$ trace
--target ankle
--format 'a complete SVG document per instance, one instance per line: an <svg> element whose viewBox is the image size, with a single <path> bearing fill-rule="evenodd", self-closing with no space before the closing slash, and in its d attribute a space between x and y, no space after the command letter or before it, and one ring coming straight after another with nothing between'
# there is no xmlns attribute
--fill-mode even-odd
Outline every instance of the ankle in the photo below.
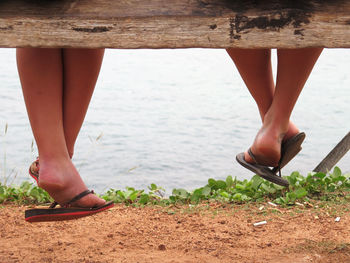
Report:
<svg viewBox="0 0 350 263"><path fill-rule="evenodd" d="M278 118L278 116L265 116L265 117L262 129L267 130L270 135L270 136L274 137L280 142L281 142L285 135L288 133L289 129L289 120L284 118Z"/></svg>
<svg viewBox="0 0 350 263"><path fill-rule="evenodd" d="M284 140L286 140L292 137L300 132L296 125L292 122L290 122L288 128L288 130L286 134L283 139Z"/></svg>
<svg viewBox="0 0 350 263"><path fill-rule="evenodd" d="M71 161L71 159L68 154L60 154L60 155L49 153L44 153L46 154L39 153L39 161L41 166L54 166L58 164L62 164L67 163Z"/></svg>

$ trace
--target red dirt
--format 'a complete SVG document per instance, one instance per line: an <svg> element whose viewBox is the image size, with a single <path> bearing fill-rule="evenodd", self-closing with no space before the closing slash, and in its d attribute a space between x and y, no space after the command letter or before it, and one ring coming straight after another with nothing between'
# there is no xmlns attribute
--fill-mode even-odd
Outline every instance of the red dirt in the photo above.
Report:
<svg viewBox="0 0 350 263"><path fill-rule="evenodd" d="M104 263L109 262L173 262L211 262L291 262L295 263L304 262L350 262L350 224L349 205L345 205L333 212L328 209L302 208L296 207L289 209L276 208L265 204L263 210L258 209L263 205L231 205L224 207L217 204L201 205L196 208L187 207L173 208L152 207L136 208L119 205L109 210L90 217L64 222L28 223L24 221L24 207L6 205L0 208L0 262L70 262ZM252 223L267 220L265 225L254 227ZM335 222L336 215L341 217L339 222Z"/></svg>

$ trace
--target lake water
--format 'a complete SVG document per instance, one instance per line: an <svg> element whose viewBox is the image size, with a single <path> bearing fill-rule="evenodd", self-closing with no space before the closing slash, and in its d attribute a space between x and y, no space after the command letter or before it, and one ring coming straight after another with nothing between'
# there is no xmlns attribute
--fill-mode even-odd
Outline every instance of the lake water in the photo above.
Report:
<svg viewBox="0 0 350 263"><path fill-rule="evenodd" d="M120 189L129 186L144 189L152 183L162 186L170 193L170 189L179 188L193 189L206 184L208 178L222 179L229 175L236 176L240 179L250 178L252 174L235 162L235 155L247 149L251 144L261 124L256 106L233 64L224 50L204 49L176 50L107 50L98 83L87 116L76 145L74 161L80 172L90 188L102 192L112 187ZM302 151L282 172L287 175L296 169L305 175L315 167L349 130L350 94L350 50L334 49L323 52L296 105L292 119L307 135ZM4 175L10 175L10 182L14 179L15 184L30 179L27 174L28 167L37 155L35 147L33 152L31 146L33 138L26 114L16 67L15 49L0 49L0 78L1 82L0 111L0 179L4 181ZM347 154L338 164L343 171L350 171L350 154ZM5 124L8 124L8 132L4 135ZM102 134L101 140L95 140Z"/></svg>

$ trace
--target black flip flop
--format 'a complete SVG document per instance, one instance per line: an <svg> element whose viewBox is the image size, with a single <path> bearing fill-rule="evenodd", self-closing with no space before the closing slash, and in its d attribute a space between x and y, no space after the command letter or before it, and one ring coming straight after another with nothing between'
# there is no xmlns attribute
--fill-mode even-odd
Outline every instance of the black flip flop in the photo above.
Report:
<svg viewBox="0 0 350 263"><path fill-rule="evenodd" d="M78 207L71 207L71 204L79 200L85 196L89 194L93 194L94 192L90 190L86 190L76 196L72 199L61 206L61 208L55 208L58 203L56 202L52 203L50 207L45 209L30 209L25 211L25 220L28 222L38 222L55 221L70 220L92 215L103 211L113 207L114 205L113 201L108 202L103 205L95 207L90 208Z"/></svg>
<svg viewBox="0 0 350 263"><path fill-rule="evenodd" d="M300 132L283 142L281 146L281 156L278 167L273 167L272 172L276 174L278 171L280 174L280 169L281 169L285 166L300 152L302 148L301 145L305 139L306 135L304 132Z"/></svg>
<svg viewBox="0 0 350 263"><path fill-rule="evenodd" d="M281 177L275 174L268 166L262 165L261 165L257 163L254 155L249 148L248 151L249 154L255 162L256 163L249 163L245 160L244 155L244 153L239 153L236 157L237 162L241 164L244 167L248 169L263 178L269 181L279 185L288 187L289 186L289 182Z"/></svg>

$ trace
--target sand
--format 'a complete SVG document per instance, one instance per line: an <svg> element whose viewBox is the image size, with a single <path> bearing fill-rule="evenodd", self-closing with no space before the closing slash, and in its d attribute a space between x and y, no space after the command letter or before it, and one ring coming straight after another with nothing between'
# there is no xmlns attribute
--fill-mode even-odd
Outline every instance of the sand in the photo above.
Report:
<svg viewBox="0 0 350 263"><path fill-rule="evenodd" d="M91 263L104 262L150 262L154 263L179 262L211 262L294 262L350 262L350 217L349 213L350 205L343 205L338 211L332 212L328 209L305 208L296 206L292 209L275 207L268 204L234 205L222 205L214 203L192 207L188 206L178 207L149 207L137 208L118 205L108 211L92 216L70 221L35 223L29 223L24 221L24 210L28 207L20 207L12 205L3 205L0 209L0 262L8 263L15 262L87 262ZM255 226L253 224L266 220L266 224ZM336 216L340 216L340 222L335 221Z"/></svg>

